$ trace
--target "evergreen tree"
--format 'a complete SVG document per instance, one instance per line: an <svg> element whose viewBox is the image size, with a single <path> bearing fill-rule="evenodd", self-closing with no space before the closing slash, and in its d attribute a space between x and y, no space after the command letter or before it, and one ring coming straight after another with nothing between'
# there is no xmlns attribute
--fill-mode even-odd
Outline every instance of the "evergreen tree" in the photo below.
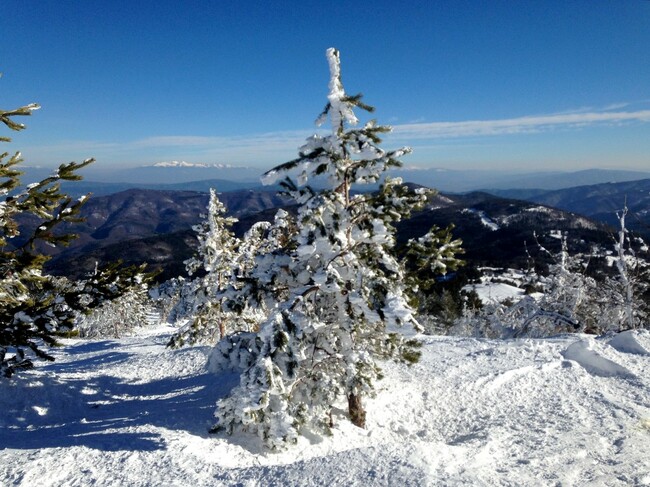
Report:
<svg viewBox="0 0 650 487"><path fill-rule="evenodd" d="M150 293L153 305L162 319L169 323L174 323L185 313L188 302L186 302L182 305L179 304L183 298L183 289L185 288L186 280L179 276L161 283L150 289Z"/></svg>
<svg viewBox="0 0 650 487"><path fill-rule="evenodd" d="M192 228L197 232L198 245L198 255L185 263L189 274L204 273L191 284L194 301L194 315L190 324L183 327L172 336L168 346L173 347L202 342L210 343L227 335L227 327L232 318L222 305L223 298L222 293L231 279L237 252L240 242L229 229L238 219L226 216L226 209L219 199L215 190L211 187L207 215L204 215L204 221Z"/></svg>
<svg viewBox="0 0 650 487"><path fill-rule="evenodd" d="M43 359L53 360L42 348L40 342L50 345L54 345L56 332L72 328L75 315L71 308L61 301L56 281L43 274L42 269L48 258L37 250L37 243L43 242L49 245L65 245L73 239L73 235L54 233L55 227L63 222L78 222L78 213L87 196L75 201L60 191L60 180L80 180L76 172L94 161L90 158L81 163L62 164L53 175L39 182L21 188L20 180L21 172L16 168L22 161L20 153L0 153L0 178L5 180L0 183L0 197L4 198L0 206L0 373L7 378L18 369L32 367L33 362L26 350ZM40 107L34 103L17 109L8 111L0 110L0 121L12 130L23 130L25 125L13 121L16 116L27 116ZM30 215L39 221L32 234L25 237L20 245L12 246L14 239L22 232L16 218L25 215ZM0 137L1 142L10 142L10 138Z"/></svg>
<svg viewBox="0 0 650 487"><path fill-rule="evenodd" d="M373 110L361 102L361 95L348 96L342 87L338 51L330 49L326 52L331 72L328 101L318 123L330 118L331 135L313 135L300 150L299 157L268 172L264 182L271 184L288 171L298 171L298 185L288 178L283 183L285 190L298 202L297 231L279 248L255 259L255 267L250 274L254 282L245 290L245 297L270 298L269 315L256 337L256 353L241 376L240 384L229 397L219 401L216 413L218 427L231 432L237 428L256 432L268 447L277 448L295 439L302 429L328 433L332 420L332 407L341 397L347 400L350 419L358 426L366 425L362 397L373 393L374 381L382 376L376 358L401 357L416 361L418 353L395 332L395 326L418 327L404 293L404 268L394 255L394 224L426 202L426 191L411 192L397 180L385 179L377 193L352 194L353 185L379 182L388 168L400 166L399 157L411 151L407 148L387 152L379 147L380 135L391 129L369 120L362 128L350 128L358 123L353 108ZM305 184L316 177L326 178L328 187L318 193Z"/></svg>
<svg viewBox="0 0 650 487"><path fill-rule="evenodd" d="M276 306L277 302L282 301L288 298L288 287L280 284L280 275L284 273L290 259L289 254L296 248L294 240L297 233L296 219L285 210L281 209L276 212L273 223L263 221L255 224L245 233L234 263L235 270L232 281L224 293L226 308L243 316L253 310L266 316Z"/></svg>
<svg viewBox="0 0 650 487"><path fill-rule="evenodd" d="M154 292L155 296L154 300L161 313L168 323L174 324L178 326L181 322L186 324L179 326L186 326L187 322L192 321L198 307L196 297L198 284L196 279L189 279L179 276L163 283L158 286Z"/></svg>
<svg viewBox="0 0 650 487"><path fill-rule="evenodd" d="M109 337L118 338L138 327L146 324L148 320L148 314L151 309L151 303L148 286L154 277L156 273L144 273L145 266L131 266L124 268L119 268L119 264L114 264L103 270L97 270L85 280L73 285L73 289L77 289L80 295L77 299L87 303L84 311L77 320L77 329L80 336L88 338Z"/></svg>
<svg viewBox="0 0 650 487"><path fill-rule="evenodd" d="M54 360L42 347L55 345L57 336L71 331L79 314L118 296L131 286L130 271L111 266L90 281L78 283L44 274L43 267L49 257L38 250L41 244L52 246L68 244L76 235L56 231L60 223L80 221L78 212L89 196L74 200L60 190L60 181L72 181L82 179L76 171L92 163L92 158L79 163L71 162L60 166L52 175L39 182L21 186L20 177L22 173L16 168L22 161L19 151L11 155L5 151L0 157L0 198L4 198L0 203L0 374L8 378L19 369L32 368L34 357L49 360ZM0 110L0 121L12 130L23 130L25 126L14 121L15 117L29 115L40 106L33 104L9 111ZM30 235L21 235L20 217L34 219L38 222ZM0 142L11 142L8 137L0 137Z"/></svg>
<svg viewBox="0 0 650 487"><path fill-rule="evenodd" d="M436 331L444 331L453 325L454 321L461 316L464 302L469 296L461 290L462 284L449 285L456 277L455 271L465 263L456 256L463 253L462 240L453 238L452 231L454 227L453 223L443 230L434 225L422 238L408 240L404 262L407 273L407 290L410 297L410 303L418 312L421 317L420 321L427 334Z"/></svg>

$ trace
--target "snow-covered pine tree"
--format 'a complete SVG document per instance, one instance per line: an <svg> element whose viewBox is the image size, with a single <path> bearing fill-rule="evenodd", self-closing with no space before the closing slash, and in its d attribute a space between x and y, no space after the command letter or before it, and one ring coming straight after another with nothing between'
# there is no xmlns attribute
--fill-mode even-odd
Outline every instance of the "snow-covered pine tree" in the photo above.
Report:
<svg viewBox="0 0 650 487"><path fill-rule="evenodd" d="M465 263L457 255L464 253L461 240L453 237L452 231L455 225L451 224L446 229L441 229L435 225L422 237L408 241L404 258L406 273L407 291L410 297L410 303L417 311L426 334L435 331L444 331L453 325L454 320L460 317L462 312L463 301L467 296L462 294L460 287L453 293L450 289L442 287L439 281L446 276L448 272L455 271Z"/></svg>
<svg viewBox="0 0 650 487"><path fill-rule="evenodd" d="M463 265L463 261L456 256L464 252L461 239L454 239L452 232L455 225L451 224L443 230L434 225L425 235L417 239L411 239L407 245L407 261L410 273L417 281L417 285L429 287L433 284L436 276L445 275Z"/></svg>
<svg viewBox="0 0 650 487"><path fill-rule="evenodd" d="M7 153L0 154L0 178L5 179L0 185L0 224L0 376L9 377L19 369L32 368L34 357L49 360L54 360L43 348L56 344L57 337L72 330L79 315L123 294L133 285L133 272L143 273L143 266L120 268L119 264L111 264L92 279L82 282L73 282L45 274L42 269L49 257L39 251L39 242L51 246L66 245L77 236L63 232L56 232L57 226L65 222L80 222L78 212L89 196L82 197L75 201L60 190L60 182L80 180L78 170L94 162L94 159L63 164L50 176L39 182L22 187L20 180L21 172L15 168L23 161L18 152L11 156ZM33 104L8 111L0 110L0 121L12 130L21 130L26 128L12 119L18 116L28 116L40 106ZM25 217L38 221L31 233L20 235L25 232L18 220ZM9 138L0 136L0 142L10 142Z"/></svg>
<svg viewBox="0 0 650 487"><path fill-rule="evenodd" d="M48 258L37 250L37 242L43 242L49 245L67 245L75 235L53 233L54 228L64 221L78 221L78 212L86 197L74 201L60 190L59 181L64 180L78 180L77 171L94 161L89 159L81 163L62 164L55 173L39 182L22 187L20 181L21 172L15 168L22 160L19 151L11 156L6 152L0 155L0 178L4 179L0 186L0 242L0 375L10 377L17 369L33 367L32 357L25 353L28 349L34 356L52 361L51 356L44 351L41 344L52 345L56 342L55 336L58 331L72 328L75 314L62 303L56 281L43 273L43 266ZM0 110L0 121L9 128L16 131L24 129L24 125L14 121L13 117L29 115L40 106L32 104L8 111ZM39 221L32 234L21 239L21 243L12 246L21 232L17 219L20 215L30 215ZM0 142L10 142L10 138L0 136Z"/></svg>
<svg viewBox="0 0 650 487"><path fill-rule="evenodd" d="M154 290L154 300L162 316L167 322L177 325L182 322L186 323L194 317L197 307L196 298L196 291L198 284L195 279L190 279L179 276L163 283Z"/></svg>
<svg viewBox="0 0 650 487"><path fill-rule="evenodd" d="M223 293L223 307L238 325L230 334L221 339L214 348L209 356L208 369L214 373L229 370L240 374L253 364L259 354L261 341L258 336L260 325L266 321L271 310L276 307L278 302L288 298L288 287L276 284L284 281L277 279L277 275L284 272L284 262L292 246L292 238L296 232L295 220L287 211L280 209L276 213L273 223L262 221L254 224L243 236L233 267L233 279Z"/></svg>
<svg viewBox="0 0 650 487"><path fill-rule="evenodd" d="M257 313L268 315L269 311L275 307L277 303L288 298L288 289L279 278L286 270L290 252L296 248L294 240L297 230L295 218L285 210L281 209L276 212L273 222L262 221L255 224L246 232L243 238L236 258L234 262L234 278L224 293L226 309L230 310L242 315L253 310Z"/></svg>
<svg viewBox="0 0 650 487"><path fill-rule="evenodd" d="M285 189L300 205L297 218L298 231L282 249L258 257L252 274L258 294L280 298L257 334L259 350L230 396L218 402L216 413L218 427L231 432L237 428L256 432L269 448L278 448L295 439L302 429L323 433L330 431L333 405L342 398L347 400L350 419L358 426L366 425L362 397L372 393L375 380L382 376L376 359L401 355L415 361L418 353L407 346L394 327L406 325L418 327L404 294L404 269L394 255L394 224L426 201L427 191L411 192L397 180L385 179L377 193L352 194L353 185L379 182L387 169L401 165L399 157L411 151L407 148L387 152L379 147L380 135L391 129L371 121L359 128L350 128L358 123L353 108L373 110L361 102L361 95L348 96L341 85L339 51L330 48L327 52L330 70L328 102L317 123L323 123L329 116L332 132L328 135L313 135L300 150L299 157L268 172L264 182L270 184L289 171L298 170L298 187L288 177L284 182ZM318 175L327 179L328 187L318 193L304 184Z"/></svg>
<svg viewBox="0 0 650 487"><path fill-rule="evenodd" d="M226 335L228 324L233 318L222 306L223 299L222 292L227 287L232 276L238 248L241 243L229 229L238 219L226 216L226 208L219 199L215 190L211 187L209 201L204 221L192 228L197 232L198 246L198 255L185 263L189 274L204 273L204 275L196 278L192 284L194 292L195 308L192 321L173 335L168 345L173 348L187 344L191 345L199 342L212 343Z"/></svg>
<svg viewBox="0 0 650 487"><path fill-rule="evenodd" d="M115 264L106 269L96 271L85 280L77 283L76 287L80 293L77 301L86 302L91 306L85 312L80 314L76 326L81 337L89 338L108 337L117 338L123 336L138 327L146 325L152 302L149 296L148 285L156 274L144 272L145 265L122 268ZM110 276L110 284L106 282L106 276ZM93 298L96 302L92 303Z"/></svg>
<svg viewBox="0 0 650 487"><path fill-rule="evenodd" d="M182 306L179 306L179 303L182 298L181 295L182 289L186 280L181 276L172 278L153 287L149 291L154 308L163 321L174 323L176 322L176 316L178 312L182 312Z"/></svg>

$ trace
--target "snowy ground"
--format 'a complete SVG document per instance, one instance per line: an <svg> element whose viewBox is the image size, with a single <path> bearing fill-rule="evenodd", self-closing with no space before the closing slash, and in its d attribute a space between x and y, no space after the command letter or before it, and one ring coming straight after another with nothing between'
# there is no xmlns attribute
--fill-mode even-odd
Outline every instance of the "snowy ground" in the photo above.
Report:
<svg viewBox="0 0 650 487"><path fill-rule="evenodd" d="M389 362L377 398L368 402L368 430L358 430L338 414L334 436L318 442L304 439L299 445L277 455L259 451L249 437L208 436L216 400L234 385L237 377L212 376L204 372L206 347L171 351L163 348L172 329L158 327L134 337L119 340L71 341L56 353L57 360L0 382L0 485L58 486L93 485L167 486L274 485L362 486L481 485L537 486L542 485L650 485L650 332L631 333L597 340L584 336L566 336L541 340L496 341L448 337L424 337L422 362L412 367Z"/></svg>

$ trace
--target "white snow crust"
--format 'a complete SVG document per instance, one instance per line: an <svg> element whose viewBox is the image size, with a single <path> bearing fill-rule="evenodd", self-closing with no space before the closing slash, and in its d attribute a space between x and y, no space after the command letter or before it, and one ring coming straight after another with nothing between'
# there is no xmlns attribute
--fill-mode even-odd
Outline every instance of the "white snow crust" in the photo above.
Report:
<svg viewBox="0 0 650 487"><path fill-rule="evenodd" d="M364 431L349 424L342 408L334 411L333 437L303 439L283 453L263 452L253 436L208 435L215 403L239 381L235 374L212 375L206 371L207 346L173 350L164 347L174 329L160 325L128 339L94 341L70 340L54 352L56 363L39 363L36 368L0 382L0 485L51 486L119 485L142 486L425 486L508 485L515 486L650 485L650 354L650 332L638 331L595 339L584 335L568 335L545 339L499 341L467 338L423 336L422 361L412 366L392 362L383 364L385 376L376 398L367 400L368 424Z"/></svg>

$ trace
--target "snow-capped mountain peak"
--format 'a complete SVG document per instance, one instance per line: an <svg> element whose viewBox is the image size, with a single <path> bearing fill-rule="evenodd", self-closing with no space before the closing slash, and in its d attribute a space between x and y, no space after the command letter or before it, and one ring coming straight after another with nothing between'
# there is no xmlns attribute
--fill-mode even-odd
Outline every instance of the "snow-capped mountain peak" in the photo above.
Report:
<svg viewBox="0 0 650 487"><path fill-rule="evenodd" d="M211 164L205 163L194 163L183 161L164 161L162 162L155 163L150 167L173 167L192 168L190 167L199 168L235 168L235 166L228 164L215 163Z"/></svg>

